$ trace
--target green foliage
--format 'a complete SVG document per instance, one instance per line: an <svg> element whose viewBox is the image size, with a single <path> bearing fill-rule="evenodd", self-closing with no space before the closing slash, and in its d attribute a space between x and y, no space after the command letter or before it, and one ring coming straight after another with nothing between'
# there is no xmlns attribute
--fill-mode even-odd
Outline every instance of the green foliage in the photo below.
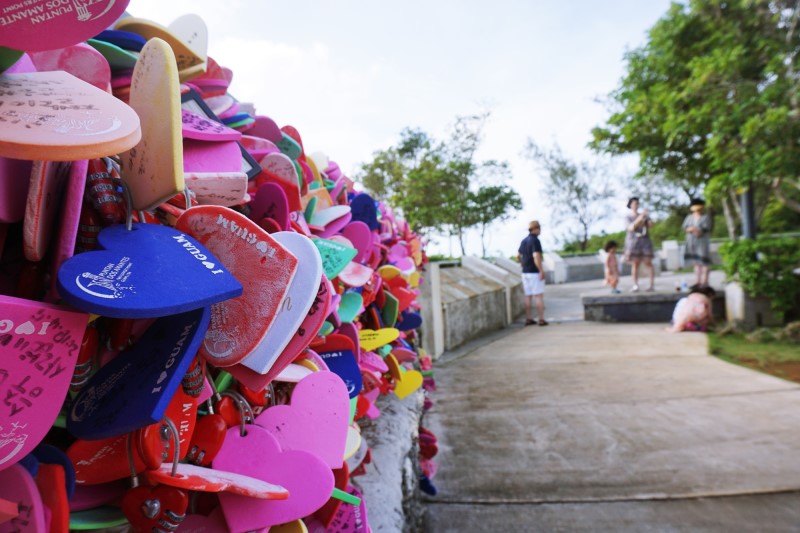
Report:
<svg viewBox="0 0 800 533"><path fill-rule="evenodd" d="M592 147L608 154L637 153L641 162L640 175L658 175L687 191L704 189L707 198L729 209L729 226L736 215L730 193L741 187L753 187L766 204L778 201L800 212L800 202L788 195L800 185L800 78L797 74L800 58L799 6L796 2L784 0L691 0L685 4L673 3L667 13L651 28L646 45L626 53L627 71L618 88L610 94L611 115L605 124L594 129Z"/></svg>
<svg viewBox="0 0 800 533"><path fill-rule="evenodd" d="M754 297L764 297L768 298L774 311L782 316L796 305L800 291L800 278L792 272L800 266L800 242L797 238L787 237L762 237L754 240L748 239L724 243L720 249L726 275L730 279L737 280L748 294Z"/></svg>
<svg viewBox="0 0 800 533"><path fill-rule="evenodd" d="M511 210L517 211L522 209L522 199L516 191L505 185L481 186L477 191L468 193L468 212L473 215L473 219L480 229L482 248L482 256L486 257L485 238L486 231L493 222L507 220L511 215Z"/></svg>
<svg viewBox="0 0 800 533"><path fill-rule="evenodd" d="M721 331L708 333L709 352L725 361L796 382L800 381L797 370L797 364L800 360L800 351L792 334L798 323L787 324L785 329L773 328L763 328L749 335L745 335L740 332Z"/></svg>
<svg viewBox="0 0 800 533"><path fill-rule="evenodd" d="M610 213L609 200L615 195L611 182L611 175L607 168L601 165L584 162L574 162L568 159L557 144L550 148L543 148L529 139L523 155L538 165L543 174L544 190L555 225L559 227L562 236L571 237L578 242L582 252L588 248L589 228L606 218Z"/></svg>
<svg viewBox="0 0 800 533"><path fill-rule="evenodd" d="M566 242L559 253L564 254L573 254L580 253L585 251L590 252L596 252L602 249L608 241L613 240L618 243L618 252L622 252L624 245L625 235L625 231L618 231L620 232L608 233L603 232L600 234L592 235L585 241L585 248L583 242L578 240Z"/></svg>
<svg viewBox="0 0 800 533"><path fill-rule="evenodd" d="M501 183L510 178L507 162L489 161L476 161L474 155L480 144L483 127L489 116L487 112L457 118L448 141L437 141L418 129L404 129L398 145L375 153L371 162L362 165L356 179L362 183L367 191L400 211L414 230L420 233L445 233L458 236L462 254L465 253L463 237L466 229L480 225L482 241L487 228L492 222L509 217L511 210L520 209L522 205L519 194Z"/></svg>

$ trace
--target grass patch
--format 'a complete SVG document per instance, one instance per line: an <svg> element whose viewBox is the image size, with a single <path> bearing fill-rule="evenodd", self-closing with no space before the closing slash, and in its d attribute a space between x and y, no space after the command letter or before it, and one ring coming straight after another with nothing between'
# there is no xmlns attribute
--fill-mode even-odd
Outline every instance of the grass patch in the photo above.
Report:
<svg viewBox="0 0 800 533"><path fill-rule="evenodd" d="M757 370L781 378L800 383L800 347L795 343L772 340L766 340L748 339L743 333L734 333L722 335L713 332L708 334L709 349L710 353L728 362Z"/></svg>

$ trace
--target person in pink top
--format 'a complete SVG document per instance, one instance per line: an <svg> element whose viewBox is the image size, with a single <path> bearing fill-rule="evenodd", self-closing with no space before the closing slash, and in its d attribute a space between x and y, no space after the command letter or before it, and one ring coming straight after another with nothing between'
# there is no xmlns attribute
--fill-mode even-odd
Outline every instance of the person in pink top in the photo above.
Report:
<svg viewBox="0 0 800 533"><path fill-rule="evenodd" d="M672 325L666 330L671 332L694 331L706 332L713 322L712 305L712 298L714 298L715 292L711 287L703 287L698 289L694 289L685 297L680 299L677 303L673 313Z"/></svg>
<svg viewBox="0 0 800 533"><path fill-rule="evenodd" d="M611 287L611 292L618 295L621 291L617 288L620 276L617 255L617 251L618 245L616 241L610 240L605 245L604 249L607 253L604 264L605 278L604 283Z"/></svg>

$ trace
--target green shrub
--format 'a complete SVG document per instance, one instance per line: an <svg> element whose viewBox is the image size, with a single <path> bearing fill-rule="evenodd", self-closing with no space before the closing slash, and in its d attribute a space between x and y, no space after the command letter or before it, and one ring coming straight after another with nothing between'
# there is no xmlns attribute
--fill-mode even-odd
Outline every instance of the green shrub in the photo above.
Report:
<svg viewBox="0 0 800 533"><path fill-rule="evenodd" d="M769 299L773 310L780 316L795 307L800 293L800 278L792 272L800 266L800 240L793 237L760 237L754 240L748 239L724 243L720 248L724 269L728 279L738 281L749 295L755 297L765 297Z"/></svg>

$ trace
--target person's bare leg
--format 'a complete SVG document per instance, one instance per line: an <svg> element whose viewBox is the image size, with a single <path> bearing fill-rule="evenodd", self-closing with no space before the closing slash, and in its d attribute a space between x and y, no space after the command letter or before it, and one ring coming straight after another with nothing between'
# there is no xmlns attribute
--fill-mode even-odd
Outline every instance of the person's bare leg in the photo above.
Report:
<svg viewBox="0 0 800 533"><path fill-rule="evenodd" d="M701 287L704 283L702 270L703 272L703 265L698 263L699 264L695 264L694 269L696 277L696 285Z"/></svg>
<svg viewBox="0 0 800 533"><path fill-rule="evenodd" d="M654 266L651 259L647 259L645 262L645 267L646 265L649 269L649 279L650 283L648 291L649 290L654 290L655 271Z"/></svg>
<svg viewBox="0 0 800 533"><path fill-rule="evenodd" d="M638 260L634 260L632 263L631 270L631 274L634 288L638 288L639 267L639 263L640 264Z"/></svg>
<svg viewBox="0 0 800 533"><path fill-rule="evenodd" d="M541 323L545 321L544 310L544 303L543 294L539 294L534 296L535 299L539 322Z"/></svg>
<svg viewBox="0 0 800 533"><path fill-rule="evenodd" d="M532 320L532 298L534 298L530 295L525 295L524 301L525 305L526 318L527 322Z"/></svg>
<svg viewBox="0 0 800 533"><path fill-rule="evenodd" d="M703 265L701 266L702 276L702 285L704 286L708 286L709 279L709 275L710 267L707 265Z"/></svg>

